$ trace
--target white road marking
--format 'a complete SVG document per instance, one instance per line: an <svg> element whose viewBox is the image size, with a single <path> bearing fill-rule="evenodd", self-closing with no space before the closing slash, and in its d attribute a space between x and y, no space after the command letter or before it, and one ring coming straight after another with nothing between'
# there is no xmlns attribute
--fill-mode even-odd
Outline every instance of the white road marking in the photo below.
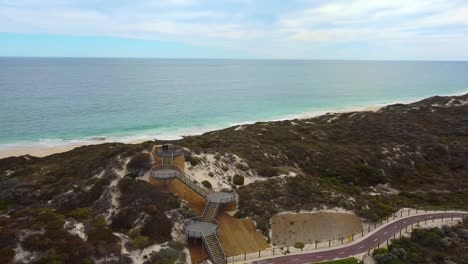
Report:
<svg viewBox="0 0 468 264"><path fill-rule="evenodd" d="M384 235L388 233L386 232L388 231L384 232Z"/></svg>
<svg viewBox="0 0 468 264"><path fill-rule="evenodd" d="M294 259L291 259L295 261L299 260L301 259L296 259L298 258Z"/></svg>
<svg viewBox="0 0 468 264"><path fill-rule="evenodd" d="M361 249L365 246L360 246L359 249Z"/></svg>
<svg viewBox="0 0 468 264"><path fill-rule="evenodd" d="M322 258L324 256L318 255L320 256L315 256L318 258Z"/></svg>
<svg viewBox="0 0 468 264"><path fill-rule="evenodd" d="M377 239L376 237L373 241L375 241L373 242L377 241Z"/></svg>
<svg viewBox="0 0 468 264"><path fill-rule="evenodd" d="M346 252L339 252L338 254L342 255L343 254Z"/></svg>
<svg viewBox="0 0 468 264"><path fill-rule="evenodd" d="M404 221L403 224L406 224L406 221Z"/></svg>
<svg viewBox="0 0 468 264"><path fill-rule="evenodd" d="M393 228L394 229L396 229L397 228L396 224Z"/></svg>

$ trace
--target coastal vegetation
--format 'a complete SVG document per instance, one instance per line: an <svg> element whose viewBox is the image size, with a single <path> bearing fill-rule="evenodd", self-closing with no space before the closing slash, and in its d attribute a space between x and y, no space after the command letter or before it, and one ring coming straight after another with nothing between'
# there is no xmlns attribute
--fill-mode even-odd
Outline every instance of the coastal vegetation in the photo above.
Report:
<svg viewBox="0 0 468 264"><path fill-rule="evenodd" d="M468 128L468 95L456 97L435 97L407 105L394 105L383 108L376 112L355 112L323 115L315 118L289 121L263 122L206 133L201 136L187 137L177 143L199 153L219 153L223 155L234 154L242 158L257 175L266 179L236 188L240 196L238 217L251 217L256 221L258 228L268 235L270 217L282 211L312 210L336 207L354 211L361 217L370 221L377 221L404 207L445 206L453 207L465 206L468 199L468 163L468 140L466 132ZM284 174L288 177L275 177ZM293 171L295 176L288 176Z"/></svg>
<svg viewBox="0 0 468 264"><path fill-rule="evenodd" d="M191 136L175 142L187 150L186 160L191 167L205 164L204 155L211 155L220 165L221 170L206 176L214 183L220 172L232 174L227 183L239 193L237 217L250 217L265 236L269 235L270 219L279 212L336 208L352 211L366 221L377 221L404 207L421 207L430 206L453 207L465 206L468 199L468 95L457 97L435 97L411 104L387 106L376 112L362 112L330 114L308 119L272 122L262 122L210 132L199 136ZM177 196L159 190L140 178L151 166L149 153L156 142L146 142L141 144L129 144L111 143L77 148L71 151L42 158L25 156L0 159L0 262L7 263L16 256L16 249L34 253L31 258L38 263L83 263L112 258L129 261L129 257L122 254L124 248L128 251L145 248L151 245L167 245L145 259L149 263L171 263L184 259L183 246L177 243L171 233L175 227L179 214L189 215ZM399 240L391 246L404 248L413 263L419 263L417 250L427 249L432 259L439 260L447 255L453 262L464 263L462 258L451 258L457 255L466 257L459 251L447 249L439 254L424 242L425 237L454 241L452 235L457 234L457 242L464 243L461 237L467 227L459 227L441 235L434 231L417 231L414 238Z"/></svg>
<svg viewBox="0 0 468 264"><path fill-rule="evenodd" d="M373 255L378 264L404 264L402 263L427 264L438 263L451 264L456 263L461 264L468 263L468 232L468 219L466 219L458 225L452 227L444 226L441 228L419 229L414 230L410 237L404 237L396 240L392 240L392 244L386 249L375 250Z"/></svg>

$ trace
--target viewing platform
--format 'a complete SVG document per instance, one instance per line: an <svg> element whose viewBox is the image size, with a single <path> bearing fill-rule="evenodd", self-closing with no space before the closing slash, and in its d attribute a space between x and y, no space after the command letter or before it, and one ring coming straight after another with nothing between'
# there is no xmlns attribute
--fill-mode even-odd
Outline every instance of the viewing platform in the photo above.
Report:
<svg viewBox="0 0 468 264"><path fill-rule="evenodd" d="M202 238L205 236L210 235L217 232L217 228L218 226L217 222L206 222L202 221L201 217L197 217L195 218L186 220L184 224L184 232L188 237L195 238Z"/></svg>
<svg viewBox="0 0 468 264"><path fill-rule="evenodd" d="M180 174L181 173L177 170L173 168L160 165L161 166L155 166L150 169L150 176L155 178L158 179L168 179L177 178Z"/></svg>
<svg viewBox="0 0 468 264"><path fill-rule="evenodd" d="M237 197L236 193L232 192L232 193L220 191L221 192L214 192L208 195L207 198L208 202L214 202L222 204L236 202Z"/></svg>
<svg viewBox="0 0 468 264"><path fill-rule="evenodd" d="M164 145L156 149L155 150L155 155L157 155L159 157L178 157L184 155L184 149L181 147L173 145Z"/></svg>

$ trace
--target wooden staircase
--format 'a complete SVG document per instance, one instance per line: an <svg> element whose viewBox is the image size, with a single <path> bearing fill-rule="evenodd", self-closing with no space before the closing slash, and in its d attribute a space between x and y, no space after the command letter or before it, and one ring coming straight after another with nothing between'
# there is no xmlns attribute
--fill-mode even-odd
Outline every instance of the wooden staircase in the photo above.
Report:
<svg viewBox="0 0 468 264"><path fill-rule="evenodd" d="M204 243L207 248L211 258L214 264L225 264L227 263L224 252L223 251L217 238L216 234L211 234L203 237Z"/></svg>

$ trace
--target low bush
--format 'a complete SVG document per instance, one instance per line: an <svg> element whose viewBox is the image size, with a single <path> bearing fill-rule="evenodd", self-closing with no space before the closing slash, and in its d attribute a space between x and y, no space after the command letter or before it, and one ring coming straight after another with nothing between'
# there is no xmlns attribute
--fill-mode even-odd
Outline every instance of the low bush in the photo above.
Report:
<svg viewBox="0 0 468 264"><path fill-rule="evenodd" d="M142 249L152 244L149 238L148 237L139 235L140 236L137 236L132 240L134 247L138 249Z"/></svg>
<svg viewBox="0 0 468 264"><path fill-rule="evenodd" d="M244 177L240 175L237 174L233 176L233 184L238 185L244 185Z"/></svg>
<svg viewBox="0 0 468 264"><path fill-rule="evenodd" d="M203 186L209 189L213 188L212 187L212 185L209 181L205 180L201 182Z"/></svg>
<svg viewBox="0 0 468 264"><path fill-rule="evenodd" d="M305 244L302 242L296 242L294 245L295 248L303 250L302 249L304 248Z"/></svg>
<svg viewBox="0 0 468 264"><path fill-rule="evenodd" d="M201 160L198 158L194 156L190 155L186 155L185 157L186 161L188 161L189 162L191 166L195 166L201 163Z"/></svg>
<svg viewBox="0 0 468 264"><path fill-rule="evenodd" d="M140 153L138 154L137 154L131 158L127 165L127 169L131 172L138 174L142 171L145 171L150 169L152 165L150 155L146 153Z"/></svg>
<svg viewBox="0 0 468 264"><path fill-rule="evenodd" d="M82 208L77 208L73 210L66 213L65 215L69 217L71 217L77 220L83 220L88 218L91 212L91 209L88 207L84 207Z"/></svg>
<svg viewBox="0 0 468 264"><path fill-rule="evenodd" d="M280 171L276 168L272 167L259 167L261 168L257 168L257 171L260 176L266 177L270 177L277 176L279 172Z"/></svg>
<svg viewBox="0 0 468 264"><path fill-rule="evenodd" d="M10 263L13 259L15 255L15 253L14 249L10 248L1 248L0 251L0 263Z"/></svg>

